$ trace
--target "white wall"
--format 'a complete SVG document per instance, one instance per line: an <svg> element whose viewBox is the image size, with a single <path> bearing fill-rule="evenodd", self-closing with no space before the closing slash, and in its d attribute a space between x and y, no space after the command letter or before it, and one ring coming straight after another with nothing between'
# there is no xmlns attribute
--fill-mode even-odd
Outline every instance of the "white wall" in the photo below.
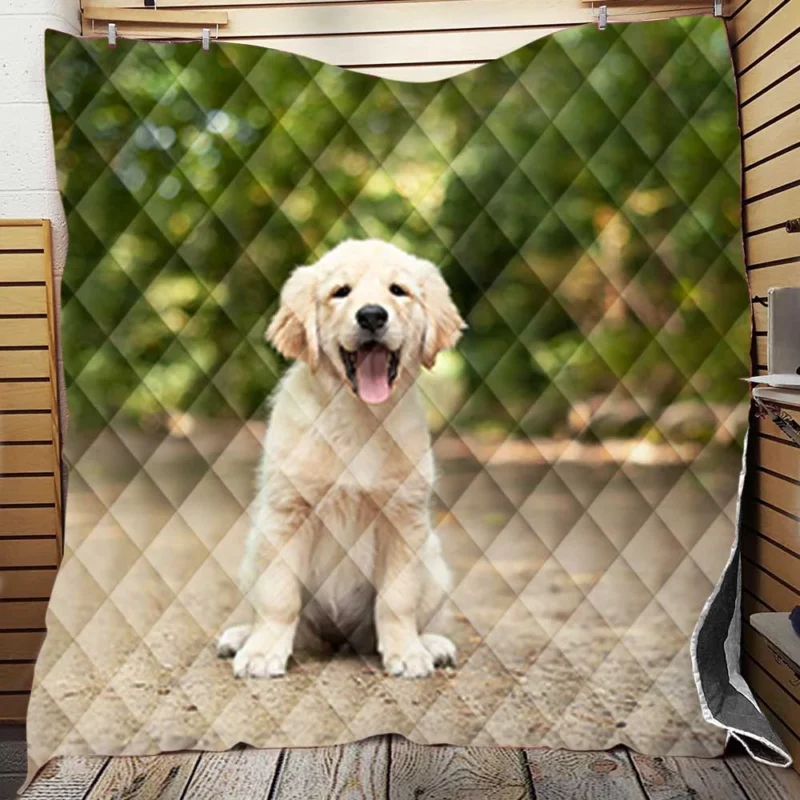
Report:
<svg viewBox="0 0 800 800"><path fill-rule="evenodd" d="M45 86L44 35L47 28L75 34L80 33L79 0L0 0L0 218L49 218L53 224L54 266L58 276L63 269L67 239L63 210L57 187L52 133Z"/></svg>

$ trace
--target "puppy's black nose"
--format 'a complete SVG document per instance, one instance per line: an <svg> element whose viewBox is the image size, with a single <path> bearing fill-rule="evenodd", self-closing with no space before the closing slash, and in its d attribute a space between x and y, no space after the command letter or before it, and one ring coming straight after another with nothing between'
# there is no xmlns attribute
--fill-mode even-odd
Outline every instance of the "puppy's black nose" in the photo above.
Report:
<svg viewBox="0 0 800 800"><path fill-rule="evenodd" d="M388 313L386 309L379 305L365 305L357 311L355 317L357 322L360 327L373 333L377 332L384 327L388 319Z"/></svg>

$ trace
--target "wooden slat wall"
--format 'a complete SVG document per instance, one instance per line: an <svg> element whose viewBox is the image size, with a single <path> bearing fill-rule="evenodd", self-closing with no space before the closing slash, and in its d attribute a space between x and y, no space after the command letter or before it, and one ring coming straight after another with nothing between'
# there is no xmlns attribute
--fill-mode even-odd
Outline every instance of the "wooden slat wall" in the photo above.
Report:
<svg viewBox="0 0 800 800"><path fill-rule="evenodd" d="M40 220L22 221L0 220L0 721L24 721L35 661L45 634L45 611L62 551L61 528L60 456L52 282L50 222Z"/></svg>
<svg viewBox="0 0 800 800"><path fill-rule="evenodd" d="M800 286L800 234L789 234L784 226L789 219L800 217L800 3L792 0L736 0L726 5L726 22L739 92L743 171L743 229L745 258L753 307L753 372L767 372L767 294L770 287ZM750 484L743 506L744 517L743 552L744 673L754 693L795 759L795 766L800 770L800 697L794 672L778 660L762 635L756 632L747 621L753 612L788 611L800 602L800 452L768 418L754 421ZM783 409L800 423L800 395L796 405L786 405Z"/></svg>
<svg viewBox="0 0 800 800"><path fill-rule="evenodd" d="M119 16L126 9L142 9L142 0L82 0L84 36L107 36L108 21L115 21L119 38L200 39L203 24L194 22L192 15L212 9L227 14L227 23L209 28L213 37L222 41L246 43L282 50L383 77L410 80L436 80L466 71L562 28L596 21L599 3L584 0L368 0L157 0L158 12L170 14L170 20L185 17L186 23L127 22ZM712 14L713 0L611 0L607 2L609 23Z"/></svg>

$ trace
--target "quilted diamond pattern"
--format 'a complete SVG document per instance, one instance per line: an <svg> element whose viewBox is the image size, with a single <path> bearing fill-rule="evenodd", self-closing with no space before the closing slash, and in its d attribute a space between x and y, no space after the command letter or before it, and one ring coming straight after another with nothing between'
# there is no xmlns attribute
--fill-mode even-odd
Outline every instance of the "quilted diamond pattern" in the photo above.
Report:
<svg viewBox="0 0 800 800"><path fill-rule="evenodd" d="M65 557L50 606L48 636L37 668L28 726L31 758L40 763L57 753L142 753L174 748L323 744L394 730L426 742L601 748L620 742L650 753L707 755L721 752L722 734L703 723L690 670L689 636L731 542L744 390L736 379L747 372L747 303L738 232L738 152L732 83L723 28L710 19L568 30L448 82L416 85L381 81L285 54L240 46L122 44L112 52L102 43L48 34L47 71L60 180L72 240L63 291L63 347L71 417ZM262 339L285 275L348 235L385 237L441 264L472 332L424 383L442 471L434 518L457 578L448 609L461 660L458 669L417 683L383 677L375 659L298 657L299 663L283 681L236 682L210 646L220 629L247 609L234 581L249 520L267 394L284 367Z"/></svg>

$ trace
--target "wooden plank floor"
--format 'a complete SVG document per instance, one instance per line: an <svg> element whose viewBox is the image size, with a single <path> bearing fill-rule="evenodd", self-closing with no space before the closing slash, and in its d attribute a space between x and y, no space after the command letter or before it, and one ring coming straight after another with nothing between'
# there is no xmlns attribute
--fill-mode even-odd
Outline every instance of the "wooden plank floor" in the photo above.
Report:
<svg viewBox="0 0 800 800"><path fill-rule="evenodd" d="M791 771L764 766L737 752L720 759L645 757L620 748L606 752L585 752L418 746L398 736L383 736L352 745L310 749L272 750L241 749L223 753L177 753L148 757L64 757L51 761L24 795L25 800L192 799L263 800L320 800L335 799L415 800L620 800L795 800L800 796L800 776Z"/></svg>

